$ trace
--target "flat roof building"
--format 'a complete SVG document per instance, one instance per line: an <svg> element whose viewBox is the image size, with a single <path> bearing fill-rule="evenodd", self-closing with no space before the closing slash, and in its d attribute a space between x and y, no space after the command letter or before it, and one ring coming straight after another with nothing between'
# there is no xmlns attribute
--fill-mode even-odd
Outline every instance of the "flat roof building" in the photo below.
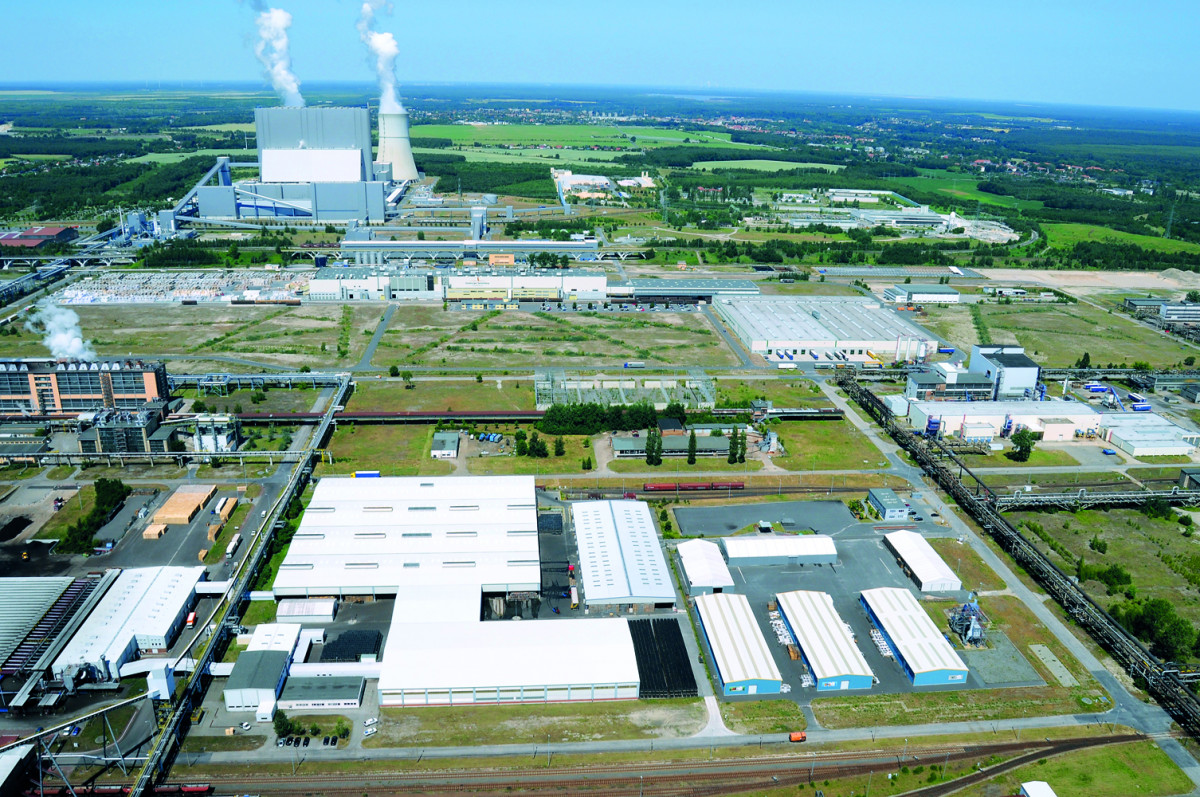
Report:
<svg viewBox="0 0 1200 797"><path fill-rule="evenodd" d="M873 299L853 297L760 297L756 298L719 298L713 304L722 317L753 353L766 354L782 351L818 359L827 353L872 357L881 361L922 360L936 348L937 339Z"/></svg>
<svg viewBox="0 0 1200 797"><path fill-rule="evenodd" d="M827 593L811 591L791 591L777 594L778 605L785 624L800 649L801 655L812 673L818 691L823 691L872 688L875 680L874 674L857 647L845 623L834 608L832 599Z"/></svg>
<svg viewBox="0 0 1200 797"><path fill-rule="evenodd" d="M292 659L291 654L276 650L246 650L239 655L222 693L226 711L256 711L262 705L276 699L279 695L287 676L287 671Z"/></svg>
<svg viewBox="0 0 1200 797"><path fill-rule="evenodd" d="M907 530L900 530L884 535L884 541L897 557L903 567L913 578L922 592L955 591L963 589L961 581L954 573L923 536L916 532Z"/></svg>
<svg viewBox="0 0 1200 797"><path fill-rule="evenodd" d="M903 500L902 501L891 488L872 488L868 490L867 502L875 510L884 521L905 521L908 516L908 508Z"/></svg>
<svg viewBox="0 0 1200 797"><path fill-rule="evenodd" d="M993 381L995 385L994 399L1000 401L1023 398L1030 398L1035 395L1040 374L1040 366L1026 355L1023 347L974 345L968 363L968 370L973 373L981 374Z"/></svg>
<svg viewBox="0 0 1200 797"><path fill-rule="evenodd" d="M312 677L296 676L287 678L278 698L277 706L280 710L293 711L350 709L360 709L365 691L366 681L363 677L351 676L328 676Z"/></svg>
<svg viewBox="0 0 1200 797"><path fill-rule="evenodd" d="M782 677L760 628L755 619L747 598L743 595L731 593L696 596L695 603L705 642L711 653L722 692L726 696L781 693Z"/></svg>
<svg viewBox="0 0 1200 797"><path fill-rule="evenodd" d="M635 606L669 608L675 605L676 595L655 526L648 505L642 501L619 500L577 502L570 505L579 552L579 566L583 588L583 602L586 607L626 607Z"/></svg>
<svg viewBox="0 0 1200 797"><path fill-rule="evenodd" d="M897 285L885 289L883 295L884 301L902 304L957 304L960 300L960 293L949 285L912 283Z"/></svg>
<svg viewBox="0 0 1200 797"><path fill-rule="evenodd" d="M1100 437L1132 457L1157 456L1191 456L1200 444L1200 433L1185 428L1154 412L1102 413L1099 417Z"/></svg>
<svg viewBox="0 0 1200 797"><path fill-rule="evenodd" d="M719 593L734 585L732 576L717 544L708 540L693 539L677 544L676 550L683 568L683 572L689 595L693 596L705 594Z"/></svg>
<svg viewBox="0 0 1200 797"><path fill-rule="evenodd" d="M278 602L276 613L277 621L284 622L307 624L315 623L320 624L332 623L336 612L337 600L330 598L313 598L311 599L285 599Z"/></svg>
<svg viewBox="0 0 1200 797"><path fill-rule="evenodd" d="M916 599L907 589L893 588L877 588L860 592L860 601L872 623L878 630L914 686L949 685L966 683L968 669Z"/></svg>
<svg viewBox="0 0 1200 797"><path fill-rule="evenodd" d="M833 538L827 535L813 534L795 535L761 534L737 536L721 538L729 563L734 565L817 564L833 564L837 562L837 550Z"/></svg>
<svg viewBox="0 0 1200 797"><path fill-rule="evenodd" d="M960 435L964 424L988 424L994 436L1013 432L1022 426L1043 434L1046 442L1075 440L1077 431L1081 436L1090 431L1097 434L1102 415L1085 402L1048 399L1043 401L1010 400L1002 401L911 401L908 406L908 416L914 428L923 431L929 429L931 421L935 421L938 434L946 437Z"/></svg>
<svg viewBox="0 0 1200 797"><path fill-rule="evenodd" d="M453 459L458 456L460 437L458 432L435 432L432 440L431 449L431 457L435 459Z"/></svg>

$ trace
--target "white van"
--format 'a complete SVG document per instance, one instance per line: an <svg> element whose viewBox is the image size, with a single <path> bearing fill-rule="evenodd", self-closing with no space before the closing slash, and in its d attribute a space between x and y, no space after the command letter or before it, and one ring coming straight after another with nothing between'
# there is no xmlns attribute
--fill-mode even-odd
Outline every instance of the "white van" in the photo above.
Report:
<svg viewBox="0 0 1200 797"><path fill-rule="evenodd" d="M364 734L364 738L369 737L377 733L377 728L368 728Z"/></svg>
<svg viewBox="0 0 1200 797"><path fill-rule="evenodd" d="M373 726L377 724L378 720L377 718L369 718L364 721L364 726L369 727Z"/></svg>

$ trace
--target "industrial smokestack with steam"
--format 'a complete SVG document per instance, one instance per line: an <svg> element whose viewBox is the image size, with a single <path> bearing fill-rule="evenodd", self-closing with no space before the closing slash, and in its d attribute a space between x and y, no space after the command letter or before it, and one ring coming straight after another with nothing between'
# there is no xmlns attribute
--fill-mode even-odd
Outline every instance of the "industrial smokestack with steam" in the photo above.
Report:
<svg viewBox="0 0 1200 797"><path fill-rule="evenodd" d="M255 21L259 37L254 47L255 55L262 64L269 82L279 94L285 106L302 107L306 104L299 90L300 83L291 70L288 30L292 22L292 15L283 9L267 7L261 0L253 0L252 6L257 15Z"/></svg>
<svg viewBox="0 0 1200 797"><path fill-rule="evenodd" d="M409 134L409 122L407 112L397 97L395 82L395 62L399 52L398 45L392 33L381 33L374 30L375 12L386 5L385 0L367 0L362 6L357 28L364 43L370 51L373 67L380 83L379 142L378 162L392 165L392 177L394 181L417 180L419 176L413 156Z"/></svg>
<svg viewBox="0 0 1200 797"><path fill-rule="evenodd" d="M36 311L25 325L26 329L42 336L44 343L56 359L93 360L96 356L90 341L84 340L80 324L80 318L74 311L55 304L52 300L46 299L36 304Z"/></svg>

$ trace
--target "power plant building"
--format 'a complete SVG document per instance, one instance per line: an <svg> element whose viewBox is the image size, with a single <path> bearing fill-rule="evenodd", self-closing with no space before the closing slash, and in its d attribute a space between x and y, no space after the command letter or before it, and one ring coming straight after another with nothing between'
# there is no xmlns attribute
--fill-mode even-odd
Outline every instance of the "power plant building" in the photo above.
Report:
<svg viewBox="0 0 1200 797"><path fill-rule="evenodd" d="M109 408L138 409L147 403L169 397L166 369L162 363L150 363L137 360L102 360L0 359L0 413L56 414Z"/></svg>

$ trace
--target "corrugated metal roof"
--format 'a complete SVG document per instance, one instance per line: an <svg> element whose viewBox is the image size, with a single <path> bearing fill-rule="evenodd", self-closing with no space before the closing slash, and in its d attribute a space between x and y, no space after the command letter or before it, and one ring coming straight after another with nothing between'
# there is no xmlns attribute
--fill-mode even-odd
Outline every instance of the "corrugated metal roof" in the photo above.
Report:
<svg viewBox="0 0 1200 797"><path fill-rule="evenodd" d="M295 648L300 635L301 627L300 623L264 623L256 626L246 651L270 650L283 652L291 654Z"/></svg>
<svg viewBox="0 0 1200 797"><path fill-rule="evenodd" d="M691 586L724 588L733 585L734 581L717 544L708 540L693 539L679 544L676 549L682 562L687 580Z"/></svg>
<svg viewBox="0 0 1200 797"><path fill-rule="evenodd" d="M911 670L915 673L950 671L967 672L967 668L910 591L898 588L877 588L860 593Z"/></svg>
<svg viewBox="0 0 1200 797"><path fill-rule="evenodd" d="M760 628L756 622L746 597L735 592L696 596L696 605L723 682L727 684L753 680L782 681L782 677L776 665Z"/></svg>
<svg viewBox="0 0 1200 797"><path fill-rule="evenodd" d="M921 534L906 529L885 534L885 540L900 556L924 589L949 590L961 589L961 581Z"/></svg>
<svg viewBox="0 0 1200 797"><path fill-rule="evenodd" d="M863 341L879 343L905 338L927 341L934 340L931 335L872 299L853 297L745 297L714 300L714 305L737 332L750 340L785 341L818 341L831 344L840 341Z"/></svg>
<svg viewBox="0 0 1200 797"><path fill-rule="evenodd" d="M648 505L641 501L620 500L577 502L571 506L580 557L580 569L583 581L585 601L589 603L674 602L676 595Z"/></svg>
<svg viewBox="0 0 1200 797"><path fill-rule="evenodd" d="M0 665L7 660L39 621L73 582L71 577L20 577L0 579Z"/></svg>
<svg viewBox="0 0 1200 797"><path fill-rule="evenodd" d="M873 677L872 671L854 642L843 621L834 608L832 599L827 593L811 591L793 591L777 594L778 602L817 680L851 675Z"/></svg>
<svg viewBox="0 0 1200 797"><path fill-rule="evenodd" d="M336 599L314 598L312 599L285 599L278 602L276 617L283 619L291 617L300 617L332 615L336 608Z"/></svg>
<svg viewBox="0 0 1200 797"><path fill-rule="evenodd" d="M764 557L837 556L834 540L829 535L807 534L803 535L749 535L721 538L730 560L743 558Z"/></svg>

